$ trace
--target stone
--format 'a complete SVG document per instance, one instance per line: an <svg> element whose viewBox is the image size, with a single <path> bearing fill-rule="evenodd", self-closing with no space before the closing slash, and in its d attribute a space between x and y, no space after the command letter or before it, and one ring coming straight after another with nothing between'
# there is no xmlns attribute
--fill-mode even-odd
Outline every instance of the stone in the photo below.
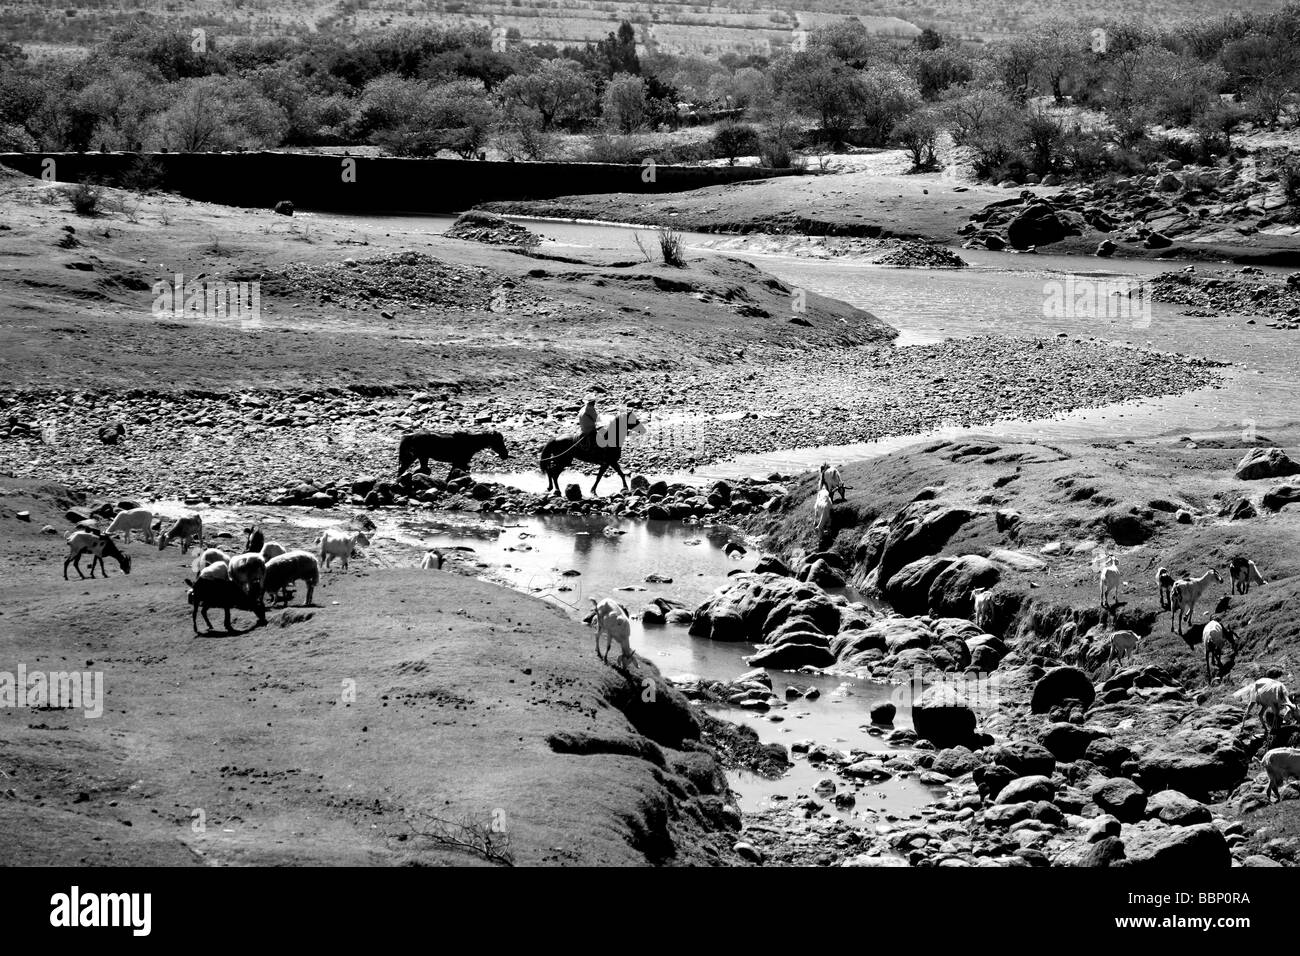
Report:
<svg viewBox="0 0 1300 956"><path fill-rule="evenodd" d="M1233 859L1224 835L1213 824L1199 824L1191 827L1175 827L1159 826L1148 829L1129 828L1124 834L1125 866L1157 868L1187 872L1198 872L1210 869L1229 869Z"/></svg>
<svg viewBox="0 0 1300 956"><path fill-rule="evenodd" d="M1274 511L1280 510L1288 505L1300 503L1300 486L1292 484L1282 484L1266 492L1262 497L1261 502L1264 507Z"/></svg>
<svg viewBox="0 0 1300 956"><path fill-rule="evenodd" d="M1300 473L1300 466L1280 448L1271 447L1267 448L1252 448L1238 463L1234 473L1237 478L1243 480L1254 480L1263 478L1280 477Z"/></svg>
<svg viewBox="0 0 1300 956"><path fill-rule="evenodd" d="M290 201L284 200L276 203L274 207L274 212L281 215L290 216L294 216L294 204Z"/></svg>
<svg viewBox="0 0 1300 956"><path fill-rule="evenodd" d="M893 703L887 702L881 702L871 706L869 713L870 719L873 724L884 725L891 725L896 715L896 707Z"/></svg>
<svg viewBox="0 0 1300 956"><path fill-rule="evenodd" d="M1109 836L1099 840L1091 845L1079 859L1076 865L1083 867L1109 867L1119 865L1125 858L1125 844L1115 836Z"/></svg>
<svg viewBox="0 0 1300 956"><path fill-rule="evenodd" d="M833 665L836 661L834 654L826 647L809 644L795 643L785 643L780 645L764 647L756 654L746 658L746 662L752 667L761 667L784 670L791 670L806 666L822 668Z"/></svg>
<svg viewBox="0 0 1300 956"><path fill-rule="evenodd" d="M914 728L918 736L929 740L938 747L948 747L968 743L975 731L976 719L974 712L956 688L947 684L937 684L927 687L913 706L912 717Z"/></svg>
<svg viewBox="0 0 1300 956"><path fill-rule="evenodd" d="M961 776L972 771L977 763L977 759L971 749L961 746L941 750L936 754L930 768L934 772L949 777Z"/></svg>
<svg viewBox="0 0 1300 956"><path fill-rule="evenodd" d="M1090 843L1095 843L1107 838L1120 836L1122 828L1121 821L1109 814L1103 814L1090 820L1085 830L1085 839Z"/></svg>
<svg viewBox="0 0 1300 956"><path fill-rule="evenodd" d="M1112 257L1118 248L1115 242L1109 239L1104 239L1098 245L1094 254L1099 257Z"/></svg>
<svg viewBox="0 0 1300 956"><path fill-rule="evenodd" d="M1089 743L1096 737L1097 733L1075 724L1062 722L1050 725L1040 736L1040 743L1058 760L1065 762L1073 762L1083 756Z"/></svg>
<svg viewBox="0 0 1300 956"><path fill-rule="evenodd" d="M1008 223L1006 230L1007 241L1017 250L1025 250L1031 247L1053 243L1079 231L1057 213L1051 206L1045 203L1035 202L1028 206Z"/></svg>
<svg viewBox="0 0 1300 956"><path fill-rule="evenodd" d="M1212 814L1209 807L1175 790L1165 790L1154 794L1147 800L1147 812L1156 816L1163 822L1173 825L1186 826L1211 822Z"/></svg>
<svg viewBox="0 0 1300 956"><path fill-rule="evenodd" d="M1147 802L1146 796L1140 787L1130 779L1122 777L1114 777L1097 785L1091 792L1093 801L1105 812L1110 813L1122 822L1135 822L1141 820L1145 813Z"/></svg>
<svg viewBox="0 0 1300 956"><path fill-rule="evenodd" d="M1045 713L1067 700L1077 700L1086 708L1091 706L1095 698L1095 691L1091 681L1083 671L1074 666L1062 666L1047 671L1035 685L1031 700L1031 713Z"/></svg>
<svg viewBox="0 0 1300 956"><path fill-rule="evenodd" d="M763 863L763 854L751 844L743 841L740 841L733 845L733 851L743 859L749 862L759 864Z"/></svg>
<svg viewBox="0 0 1300 956"><path fill-rule="evenodd" d="M1039 744L1029 741L1019 740L1008 742L992 750L991 755L994 763L1007 767L1017 776L1040 775L1050 775L1055 769L1055 759L1049 751Z"/></svg>
<svg viewBox="0 0 1300 956"><path fill-rule="evenodd" d="M583 496L579 485L575 483L569 483L565 489L565 496L567 500L576 502L582 500Z"/></svg>
<svg viewBox="0 0 1300 956"><path fill-rule="evenodd" d="M1030 775L1016 778L1009 782L1000 792L995 801L996 805L1001 805L1026 802L1050 801L1055 793L1055 786L1047 776L1039 775Z"/></svg>

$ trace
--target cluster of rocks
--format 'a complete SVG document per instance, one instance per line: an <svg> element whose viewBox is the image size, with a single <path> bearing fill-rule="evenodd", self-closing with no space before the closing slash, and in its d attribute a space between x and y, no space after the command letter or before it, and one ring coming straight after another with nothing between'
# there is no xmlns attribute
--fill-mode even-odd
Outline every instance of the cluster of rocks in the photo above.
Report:
<svg viewBox="0 0 1300 956"><path fill-rule="evenodd" d="M1234 521L1249 520L1259 516L1261 508L1268 511L1279 511L1291 504L1300 504L1300 483L1284 482L1264 490L1257 499L1248 494L1226 500L1219 511L1219 516ZM1300 465L1281 448L1260 446L1249 450L1237 464L1234 474L1239 480L1253 481L1292 476L1300 473Z"/></svg>
<svg viewBox="0 0 1300 956"><path fill-rule="evenodd" d="M1256 178L1244 173L1240 164L1229 163L1217 168L1187 167L1172 160L1155 174L1097 181L1089 186L1067 189L1050 196L1023 190L1018 197L993 203L978 211L957 232L968 238L967 247L1027 249L1083 234L1086 228L1112 236L1098 247L1098 255L1114 254L1120 243L1147 249L1165 249L1181 238L1240 238L1285 220L1289 211L1287 199L1272 173Z"/></svg>
<svg viewBox="0 0 1300 956"><path fill-rule="evenodd" d="M26 421L17 415L9 415L0 426L0 438L39 438L41 433L41 426L34 421Z"/></svg>
<svg viewBox="0 0 1300 956"><path fill-rule="evenodd" d="M1152 297L1157 301L1188 306L1197 314L1227 313L1237 315L1267 315L1272 318L1266 323L1268 327L1280 329L1300 329L1300 273L1292 273L1284 278L1268 275L1253 267L1245 267L1232 274L1198 274L1194 266L1190 266L1182 271L1163 273L1150 280L1148 288Z"/></svg>
<svg viewBox="0 0 1300 956"><path fill-rule="evenodd" d="M445 234L448 237L488 244L530 248L539 244L543 238L524 227L502 217L483 212L472 211L462 214Z"/></svg>
<svg viewBox="0 0 1300 956"><path fill-rule="evenodd" d="M894 249L874 259L875 264L917 268L963 268L968 264L959 256L944 246L933 243L921 241L904 240L897 243Z"/></svg>
<svg viewBox="0 0 1300 956"><path fill-rule="evenodd" d="M519 286L514 279L484 268L452 264L420 252L406 251L362 259L349 258L339 262L317 265L296 263L263 277L263 289L269 294L292 298L312 298L319 304L354 310L372 308L392 316L400 312L455 311L501 311L535 305L542 299Z"/></svg>

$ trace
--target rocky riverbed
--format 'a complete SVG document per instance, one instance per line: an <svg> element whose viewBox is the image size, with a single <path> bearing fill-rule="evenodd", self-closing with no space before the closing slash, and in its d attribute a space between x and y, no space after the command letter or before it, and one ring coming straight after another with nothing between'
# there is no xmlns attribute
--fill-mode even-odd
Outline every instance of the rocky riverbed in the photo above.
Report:
<svg viewBox="0 0 1300 956"><path fill-rule="evenodd" d="M1220 271L1200 271L1190 266L1181 271L1162 273L1149 282L1150 292L1154 300L1188 306L1188 314L1229 314L1266 317L1266 327L1278 329L1300 329L1300 273L1293 273L1285 277L1266 274L1257 268L1248 266L1232 272Z"/></svg>

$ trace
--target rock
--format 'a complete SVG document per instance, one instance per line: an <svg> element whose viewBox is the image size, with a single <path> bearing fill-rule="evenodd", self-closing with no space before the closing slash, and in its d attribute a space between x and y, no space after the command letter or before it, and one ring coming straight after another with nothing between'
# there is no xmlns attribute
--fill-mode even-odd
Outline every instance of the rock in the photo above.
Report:
<svg viewBox="0 0 1300 956"><path fill-rule="evenodd" d="M1091 845L1079 859L1076 865L1083 867L1109 867L1119 865L1125 858L1125 844L1115 836L1110 836L1101 839Z"/></svg>
<svg viewBox="0 0 1300 956"><path fill-rule="evenodd" d="M1031 700L1031 713L1045 713L1068 700L1077 700L1086 708L1091 706L1095 698L1095 691L1091 681L1083 671L1074 666L1062 666L1047 671L1035 685Z"/></svg>
<svg viewBox="0 0 1300 956"><path fill-rule="evenodd" d="M1018 740L1009 742L994 749L991 754L994 763L1009 768L1017 777L1035 775L1049 775L1055 770L1055 759L1049 751L1039 744L1030 741Z"/></svg>
<svg viewBox="0 0 1300 956"><path fill-rule="evenodd" d="M1144 246L1150 249L1167 248L1173 244L1173 240L1165 234L1155 231L1151 231L1143 241Z"/></svg>
<svg viewBox="0 0 1300 956"><path fill-rule="evenodd" d="M1084 756L1087 747L1097 735L1097 733L1075 724L1062 722L1050 725L1040 736L1039 741L1058 761L1072 762Z"/></svg>
<svg viewBox="0 0 1300 956"><path fill-rule="evenodd" d="M930 589L936 578L953 563L954 558L928 556L909 563L901 568L889 578L888 584L884 589L885 596L893 608L903 615L922 615L928 612Z"/></svg>
<svg viewBox="0 0 1300 956"><path fill-rule="evenodd" d="M583 496L580 487L577 483L569 483L565 489L565 496L567 500L576 502L582 500Z"/></svg>
<svg viewBox="0 0 1300 956"><path fill-rule="evenodd" d="M1253 503L1247 498L1241 498L1228 511L1228 516L1230 520L1234 521L1254 519L1258 513Z"/></svg>
<svg viewBox="0 0 1300 956"><path fill-rule="evenodd" d="M1233 731L1211 727L1198 727L1178 731L1158 739L1156 747L1139 758L1133 776L1149 792L1169 789L1200 797L1215 791L1231 789L1241 782L1247 771L1247 756Z"/></svg>
<svg viewBox="0 0 1300 956"><path fill-rule="evenodd" d="M1028 206L1008 223L1006 230L1007 241L1017 250L1024 250L1030 247L1053 243L1078 232L1049 205L1041 202L1035 202Z"/></svg>
<svg viewBox="0 0 1300 956"><path fill-rule="evenodd" d="M1123 777L1114 777L1097 785L1091 792L1092 799L1103 811L1111 814L1123 822L1136 822L1142 819L1146 811L1147 799L1141 788L1131 780Z"/></svg>
<svg viewBox="0 0 1300 956"><path fill-rule="evenodd" d="M1131 756L1131 752L1129 748L1108 737L1098 737L1087 744L1084 753L1084 758L1104 768L1112 773L1118 773L1119 769Z"/></svg>
<svg viewBox="0 0 1300 956"><path fill-rule="evenodd" d="M733 851L743 859L752 863L761 864L764 858L762 853L750 843L741 841L734 844Z"/></svg>
<svg viewBox="0 0 1300 956"><path fill-rule="evenodd" d="M954 777L961 776L972 771L978 762L973 752L966 747L959 746L952 748L944 749L935 754L930 770L948 777Z"/></svg>
<svg viewBox="0 0 1300 956"><path fill-rule="evenodd" d="M1292 484L1282 484L1266 492L1262 497L1262 505L1271 510L1277 511L1291 504L1300 503L1300 486Z"/></svg>
<svg viewBox="0 0 1300 956"><path fill-rule="evenodd" d="M1175 790L1165 790L1154 794L1147 800L1147 812L1154 815L1167 824L1185 826L1212 822L1212 813L1207 806Z"/></svg>
<svg viewBox="0 0 1300 956"><path fill-rule="evenodd" d="M976 720L974 712L954 686L945 684L935 684L925 689L913 706L912 715L914 728L918 736L929 740L938 747L948 747L967 744L975 732Z"/></svg>
<svg viewBox="0 0 1300 956"><path fill-rule="evenodd" d="M1056 789L1049 777L1041 775L1030 775L1016 778L1009 782L1001 791L995 800L995 804L1002 805L1027 802L1050 801L1054 795Z"/></svg>
<svg viewBox="0 0 1300 956"><path fill-rule="evenodd" d="M1111 239L1104 239L1098 244L1095 255L1099 257L1109 257L1114 255L1118 247Z"/></svg>
<svg viewBox="0 0 1300 956"><path fill-rule="evenodd" d="M290 216L294 216L294 204L290 201L284 200L276 203L274 207L274 212L281 215Z"/></svg>
<svg viewBox="0 0 1300 956"><path fill-rule="evenodd" d="M666 620L666 615L664 609L657 604L645 604L641 610L640 617L643 625L663 625Z"/></svg>
<svg viewBox="0 0 1300 956"><path fill-rule="evenodd" d="M1030 801L1004 804L994 804L983 811L983 821L986 826L993 827L1009 827L1014 824L1032 817L1036 805Z"/></svg>
<svg viewBox="0 0 1300 956"><path fill-rule="evenodd" d="M17 511L15 517L20 521L27 522L31 522L31 516L29 511L24 510L22 511Z"/></svg>
<svg viewBox="0 0 1300 956"><path fill-rule="evenodd" d="M871 723L879 725L891 725L896 715L896 707L893 703L887 702L881 702L871 706L869 713Z"/></svg>
<svg viewBox="0 0 1300 956"><path fill-rule="evenodd" d="M1262 478L1279 477L1300 473L1300 466L1280 448L1270 447L1268 448L1252 448L1238 463L1235 470L1235 476L1242 480L1254 480Z"/></svg>
<svg viewBox="0 0 1300 956"><path fill-rule="evenodd" d="M757 654L745 658L750 667L760 667L785 670L791 670L806 666L822 668L833 665L836 661L834 654L826 647L794 642L761 648Z"/></svg>
<svg viewBox="0 0 1300 956"><path fill-rule="evenodd" d="M1085 831L1085 837L1088 842L1095 843L1107 838L1119 836L1122 829L1121 821L1109 814L1103 814L1091 820Z"/></svg>
<svg viewBox="0 0 1300 956"><path fill-rule="evenodd" d="M1001 790L1018 775L1008 767L996 764L986 764L975 767L973 774L973 778L981 795L990 800L996 799Z"/></svg>
<svg viewBox="0 0 1300 956"><path fill-rule="evenodd" d="M754 573L762 573L775 574L793 578L794 574L791 568L775 556L765 554L759 560L755 566Z"/></svg>
<svg viewBox="0 0 1300 956"><path fill-rule="evenodd" d="M1213 824L1201 824L1188 827L1171 827L1160 825L1144 829L1128 828L1124 834L1125 866L1151 867L1188 872L1198 872L1210 869L1228 869L1232 862L1231 852L1223 835Z"/></svg>
<svg viewBox="0 0 1300 956"><path fill-rule="evenodd" d="M844 587L845 579L824 560L818 559L809 568L807 579L825 588L833 588Z"/></svg>
<svg viewBox="0 0 1300 956"><path fill-rule="evenodd" d="M1001 578L1001 569L989 559L975 555L966 555L956 559L938 573L928 591L928 610L933 614L948 617L970 617L973 613L973 591L995 586Z"/></svg>

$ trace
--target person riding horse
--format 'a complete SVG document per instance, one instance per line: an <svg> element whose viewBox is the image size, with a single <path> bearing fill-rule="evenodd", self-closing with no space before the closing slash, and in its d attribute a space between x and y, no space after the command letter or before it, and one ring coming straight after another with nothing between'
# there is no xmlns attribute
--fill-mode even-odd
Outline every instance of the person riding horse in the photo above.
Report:
<svg viewBox="0 0 1300 956"><path fill-rule="evenodd" d="M594 446L595 438L598 428L598 415L596 407L596 399L592 396L588 395L578 417L578 423L581 440L581 447L588 450Z"/></svg>

